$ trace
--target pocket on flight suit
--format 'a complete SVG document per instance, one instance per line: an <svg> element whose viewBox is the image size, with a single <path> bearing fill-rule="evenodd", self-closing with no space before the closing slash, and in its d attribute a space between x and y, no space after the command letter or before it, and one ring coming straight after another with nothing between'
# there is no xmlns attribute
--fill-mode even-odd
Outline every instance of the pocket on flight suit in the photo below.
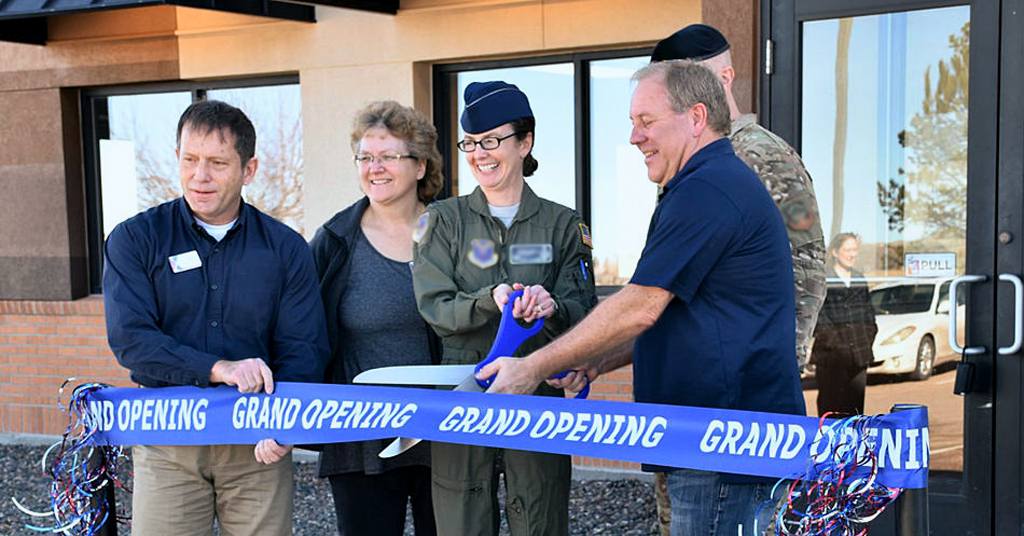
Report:
<svg viewBox="0 0 1024 536"><path fill-rule="evenodd" d="M489 534L498 521L496 490L496 477L493 473L493 462L491 449L461 445L432 443L432 499L439 534L453 534L464 535Z"/></svg>

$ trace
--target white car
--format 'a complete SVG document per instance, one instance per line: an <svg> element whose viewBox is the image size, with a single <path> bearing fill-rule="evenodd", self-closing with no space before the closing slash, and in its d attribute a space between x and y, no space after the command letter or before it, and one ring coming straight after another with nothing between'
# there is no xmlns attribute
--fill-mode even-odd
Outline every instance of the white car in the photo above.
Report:
<svg viewBox="0 0 1024 536"><path fill-rule="evenodd" d="M937 365L960 358L951 349L948 342L949 314L949 290L951 278L905 280L880 285L870 291L871 302L875 310L878 331L872 348L875 360L867 371L873 374L909 374L910 379L921 380L929 378ZM958 333L962 340L963 326L963 304L961 298L958 302Z"/></svg>

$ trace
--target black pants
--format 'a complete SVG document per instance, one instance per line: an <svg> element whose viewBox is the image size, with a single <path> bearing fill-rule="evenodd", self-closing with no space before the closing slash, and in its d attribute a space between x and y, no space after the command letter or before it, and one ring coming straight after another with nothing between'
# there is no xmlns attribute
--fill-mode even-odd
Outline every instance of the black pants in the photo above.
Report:
<svg viewBox="0 0 1024 536"><path fill-rule="evenodd" d="M416 536L436 536L436 527L431 498L431 468L424 466L412 466L395 469L378 475L366 475L362 473L350 473L329 476L336 512L339 536L401 536L404 532L407 501L411 500L414 527Z"/></svg>
<svg viewBox="0 0 1024 536"><path fill-rule="evenodd" d="M817 401L818 415L822 415L826 412L836 412L844 414L862 414L865 406L866 368L852 363L846 363L841 360L827 360L821 359L816 362L815 369L818 392Z"/></svg>

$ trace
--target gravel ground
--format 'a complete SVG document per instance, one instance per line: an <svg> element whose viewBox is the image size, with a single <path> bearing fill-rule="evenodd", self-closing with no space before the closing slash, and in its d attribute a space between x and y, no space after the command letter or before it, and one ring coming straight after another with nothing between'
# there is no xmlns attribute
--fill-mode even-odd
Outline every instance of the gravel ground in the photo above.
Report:
<svg viewBox="0 0 1024 536"><path fill-rule="evenodd" d="M651 483L632 479L577 481L573 483L570 499L570 535L606 534L628 536L657 536L654 496ZM7 476L0 480L0 535L7 536L41 534L24 527L26 523L38 522L47 518L32 518L20 512L10 500L13 496L29 509L44 510L47 502L49 481L40 468L40 460L45 448L32 446L0 445L0 473ZM327 482L315 477L315 463L296 463L296 494L294 536L327 536L336 534L333 504ZM122 493L118 497L119 507L127 512L130 506L130 496ZM131 535L130 529L122 524L117 532L121 536ZM407 535L412 536L411 519L407 524ZM507 534L507 526L502 522L502 534Z"/></svg>

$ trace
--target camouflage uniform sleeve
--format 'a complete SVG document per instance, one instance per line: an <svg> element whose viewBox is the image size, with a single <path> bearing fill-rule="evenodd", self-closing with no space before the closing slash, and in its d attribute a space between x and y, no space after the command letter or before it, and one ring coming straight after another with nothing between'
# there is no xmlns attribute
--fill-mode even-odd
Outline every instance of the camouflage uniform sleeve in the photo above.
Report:
<svg viewBox="0 0 1024 536"><path fill-rule="evenodd" d="M418 229L415 238L413 272L414 292L418 310L440 337L479 328L500 312L491 295L493 285L470 292L461 291L454 280L456 267L452 239L456 237L452 224L433 206L428 208L428 218L423 224L425 229Z"/></svg>
<svg viewBox="0 0 1024 536"><path fill-rule="evenodd" d="M793 250L793 260L796 307L796 351L799 367L804 367L809 361L810 356L809 351L811 342L820 311L825 297L826 287L824 263L825 247L821 241L817 241Z"/></svg>
<svg viewBox="0 0 1024 536"><path fill-rule="evenodd" d="M559 267L554 288L550 291L558 306L558 310L547 322L544 329L553 338L577 323L595 307L597 302L592 260L591 246L586 243L590 239L589 231L579 216L574 214L560 237L560 256L562 263Z"/></svg>

